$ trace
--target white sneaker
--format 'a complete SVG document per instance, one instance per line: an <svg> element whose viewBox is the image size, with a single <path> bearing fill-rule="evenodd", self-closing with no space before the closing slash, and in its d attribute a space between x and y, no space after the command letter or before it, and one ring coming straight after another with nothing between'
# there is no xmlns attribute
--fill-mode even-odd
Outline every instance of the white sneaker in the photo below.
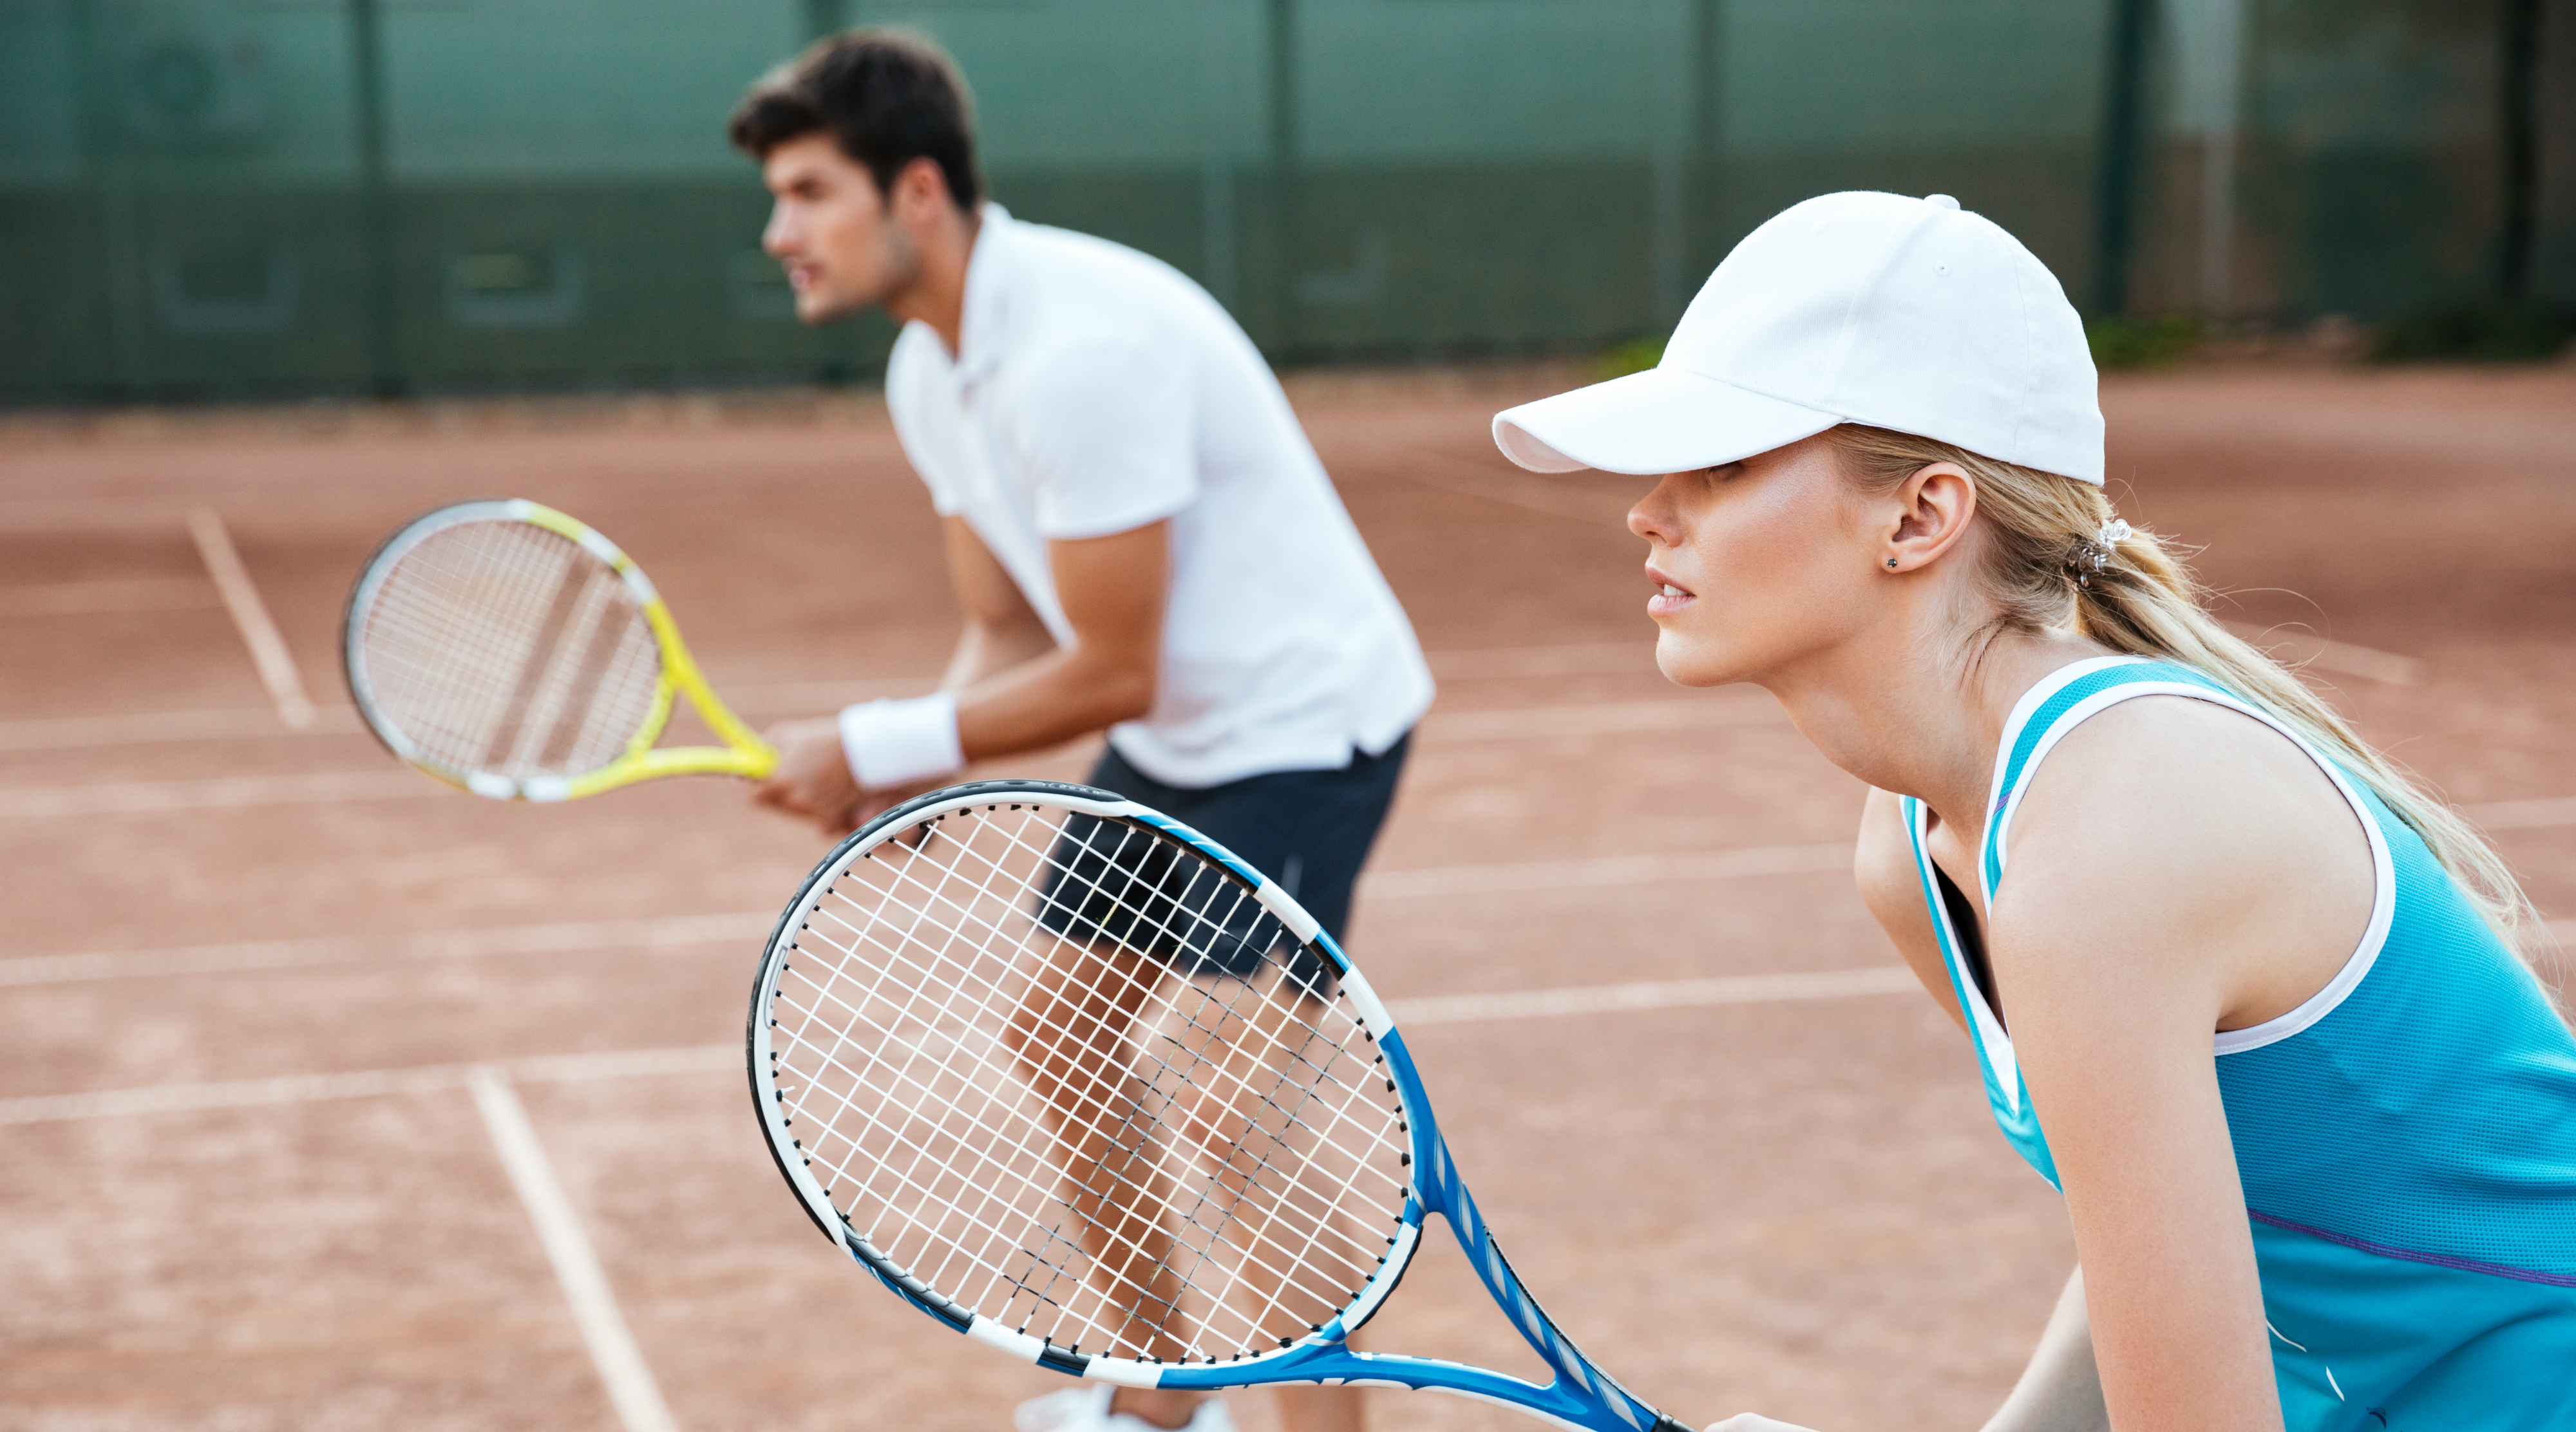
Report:
<svg viewBox="0 0 2576 1432"><path fill-rule="evenodd" d="M1012 1420L1018 1432L1166 1432L1161 1428L1129 1413L1109 1410L1116 1388L1105 1383L1066 1389L1022 1402L1015 1410ZM1221 1396L1209 1396L1198 1404L1192 1418L1179 1432L1237 1432L1234 1423Z"/></svg>

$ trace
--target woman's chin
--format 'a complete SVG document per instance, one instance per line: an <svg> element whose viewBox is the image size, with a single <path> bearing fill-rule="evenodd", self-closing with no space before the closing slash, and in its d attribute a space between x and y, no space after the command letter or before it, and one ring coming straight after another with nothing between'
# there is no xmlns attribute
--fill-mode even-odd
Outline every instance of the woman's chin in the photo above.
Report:
<svg viewBox="0 0 2576 1432"><path fill-rule="evenodd" d="M1680 686L1695 688L1721 686L1746 679L1736 663L1716 644L1664 627L1659 634L1656 653L1658 667L1667 679Z"/></svg>

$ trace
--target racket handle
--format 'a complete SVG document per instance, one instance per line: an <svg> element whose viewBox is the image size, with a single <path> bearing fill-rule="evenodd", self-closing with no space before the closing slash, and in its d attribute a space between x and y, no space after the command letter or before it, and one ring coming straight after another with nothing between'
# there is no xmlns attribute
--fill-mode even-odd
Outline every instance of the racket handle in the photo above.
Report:
<svg viewBox="0 0 2576 1432"><path fill-rule="evenodd" d="M1647 1432L1698 1432L1697 1428L1679 1421L1668 1414L1659 1413L1657 1420Z"/></svg>

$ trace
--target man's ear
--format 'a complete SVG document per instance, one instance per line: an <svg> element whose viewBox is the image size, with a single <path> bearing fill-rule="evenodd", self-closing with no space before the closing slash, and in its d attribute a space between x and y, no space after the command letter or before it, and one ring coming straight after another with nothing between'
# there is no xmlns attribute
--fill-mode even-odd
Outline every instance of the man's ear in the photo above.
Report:
<svg viewBox="0 0 2576 1432"><path fill-rule="evenodd" d="M1879 555L1881 570L1900 573L1928 566L1963 540L1976 510L1977 497L1974 481L1964 469L1950 462L1936 462L1915 470L1886 500L1884 537Z"/></svg>
<svg viewBox="0 0 2576 1432"><path fill-rule="evenodd" d="M891 187L890 206L901 217L908 220L929 215L941 209L954 207L944 174L936 161L926 156L919 156L904 165L896 174Z"/></svg>

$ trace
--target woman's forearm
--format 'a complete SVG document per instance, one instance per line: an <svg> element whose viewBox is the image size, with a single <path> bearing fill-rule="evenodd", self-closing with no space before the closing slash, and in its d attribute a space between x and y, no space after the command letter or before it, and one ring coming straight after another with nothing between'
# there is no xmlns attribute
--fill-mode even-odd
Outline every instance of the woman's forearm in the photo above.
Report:
<svg viewBox="0 0 2576 1432"><path fill-rule="evenodd" d="M2080 1266L2070 1277L2021 1378L1996 1414L1986 1424L1983 1432L2108 1432L2109 1422L2094 1356Z"/></svg>

